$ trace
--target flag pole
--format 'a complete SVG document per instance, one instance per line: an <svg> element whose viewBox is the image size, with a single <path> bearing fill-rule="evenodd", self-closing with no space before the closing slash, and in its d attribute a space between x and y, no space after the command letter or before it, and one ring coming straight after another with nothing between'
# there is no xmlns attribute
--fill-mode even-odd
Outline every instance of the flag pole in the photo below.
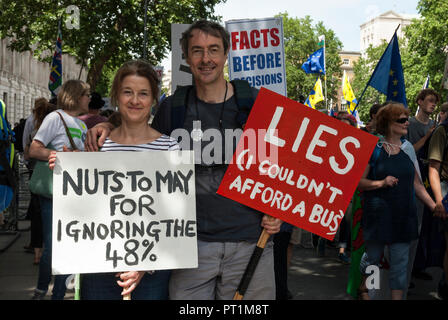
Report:
<svg viewBox="0 0 448 320"><path fill-rule="evenodd" d="M341 87L342 87L342 93L344 90L344 84L346 75L346 71L344 69L344 73L343 75ZM343 94L344 99L345 101L344 92ZM341 107L342 105L342 100L341 102Z"/></svg>
<svg viewBox="0 0 448 320"><path fill-rule="evenodd" d="M376 71L380 61L382 61L383 57L385 54L388 48L395 36L395 35L399 28L401 24L398 24L398 25L394 32L392 37L387 46L386 49L380 59L379 59L377 64L372 74L363 91L359 100L358 100L353 112L357 110L357 108L361 101L364 94L367 89L372 78Z"/></svg>
<svg viewBox="0 0 448 320"><path fill-rule="evenodd" d="M325 98L325 104L327 112L328 112L327 94L327 82L326 75L327 71L326 66L326 43L325 34L324 37L324 68L325 72L324 76Z"/></svg>
<svg viewBox="0 0 448 320"><path fill-rule="evenodd" d="M255 248L249 261L245 271L236 291L234 295L233 300L243 300L244 296L258 264L270 235L267 231L263 228L262 232L259 238Z"/></svg>
<svg viewBox="0 0 448 320"><path fill-rule="evenodd" d="M144 32L143 55L143 59L146 60L147 52L147 29L146 31L147 23L147 14L148 2L149 1L145 0L144 7Z"/></svg>

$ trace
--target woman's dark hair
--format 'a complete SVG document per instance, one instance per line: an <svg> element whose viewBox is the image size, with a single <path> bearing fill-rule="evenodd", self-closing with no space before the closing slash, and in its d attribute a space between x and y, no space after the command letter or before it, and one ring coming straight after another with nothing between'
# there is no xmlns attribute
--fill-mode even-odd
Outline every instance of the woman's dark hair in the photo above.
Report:
<svg viewBox="0 0 448 320"><path fill-rule="evenodd" d="M40 97L42 98L36 98L33 110L34 124L34 130L37 131L41 125L45 117L51 112L58 109L57 108L54 104L49 103L46 98Z"/></svg>

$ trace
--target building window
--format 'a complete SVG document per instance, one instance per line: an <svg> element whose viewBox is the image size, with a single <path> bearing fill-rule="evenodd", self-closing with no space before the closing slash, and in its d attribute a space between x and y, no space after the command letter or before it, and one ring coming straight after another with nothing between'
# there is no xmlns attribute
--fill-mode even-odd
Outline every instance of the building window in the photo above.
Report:
<svg viewBox="0 0 448 320"><path fill-rule="evenodd" d="M343 60L343 65L350 65L350 59L346 58L344 59Z"/></svg>

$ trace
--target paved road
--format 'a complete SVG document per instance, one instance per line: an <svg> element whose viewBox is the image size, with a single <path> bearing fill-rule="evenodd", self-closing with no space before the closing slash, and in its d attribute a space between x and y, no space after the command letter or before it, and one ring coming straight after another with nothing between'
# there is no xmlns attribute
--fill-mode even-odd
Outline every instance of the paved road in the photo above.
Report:
<svg viewBox="0 0 448 320"><path fill-rule="evenodd" d="M349 300L353 299L345 292L348 275L349 266L340 263L337 259L337 248L327 248L325 257L318 257L314 249L306 248L298 245L293 248L293 255L288 276L289 288L295 300ZM28 300L32 295L36 283L38 272L38 266L33 265L33 255L25 252L22 247L28 243L30 236L30 231L20 231L20 237L7 250L0 254L0 300ZM430 281L415 280L416 288L410 292L408 300L436 300L436 280ZM431 268L427 270L438 280L441 274L441 269ZM8 241L9 236L0 236L0 248ZM29 221L23 221L19 223L19 229L25 229L29 225ZM65 299L73 299L73 290L69 290ZM309 234L305 233L304 238L310 238Z"/></svg>
<svg viewBox="0 0 448 320"><path fill-rule="evenodd" d="M293 249L293 254L288 275L288 284L294 300L349 300L353 298L346 293L346 287L348 276L349 266L340 263L337 259L337 249L327 247L325 257L318 257L315 250L311 248L311 235L307 232L302 232L302 245L296 245ZM23 220L18 222L19 237L9 248L0 253L0 300L27 300L31 298L37 280L38 266L33 265L33 255L25 252L23 248L30 240L29 221ZM430 268L426 270L433 276L433 281L414 280L416 287L409 292L408 300L432 300L437 299L436 288L441 275L441 268ZM29 199L26 192L27 182L22 180L21 186L18 216L24 218ZM13 236L0 233L0 251L10 242ZM65 299L73 299L74 294L73 290L69 290Z"/></svg>

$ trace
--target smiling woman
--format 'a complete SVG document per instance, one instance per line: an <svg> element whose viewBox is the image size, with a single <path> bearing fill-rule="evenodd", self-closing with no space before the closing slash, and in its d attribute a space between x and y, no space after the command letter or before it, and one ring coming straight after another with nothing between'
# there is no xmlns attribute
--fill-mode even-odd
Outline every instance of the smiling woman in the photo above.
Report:
<svg viewBox="0 0 448 320"><path fill-rule="evenodd" d="M159 82L157 74L149 63L139 60L134 60L126 63L118 70L113 82L111 90L111 101L112 105L118 105L119 111L121 118L121 125L111 132L109 138L116 143L125 144L140 144L153 141L161 137L160 133L153 129L148 124L152 106L158 103L159 90L158 86Z"/></svg>
<svg viewBox="0 0 448 320"><path fill-rule="evenodd" d="M116 73L111 90L111 99L112 105L118 105L121 121L119 126L113 129L100 150L109 152L118 151L161 151L178 150L179 146L176 140L160 133L151 127L148 123L152 106L158 102L157 98L159 94L157 74L149 63L141 60L134 60L125 63ZM170 275L170 270L162 270L149 273L145 271L133 272L122 272L117 275L113 273L91 274L82 275L81 296L87 300L120 300L123 296L127 296L132 292L132 300L155 299L168 299L168 282Z"/></svg>
<svg viewBox="0 0 448 320"><path fill-rule="evenodd" d="M150 84L147 78L142 77L135 75L129 75L123 79L118 99L119 111L125 124L134 125L142 124L147 124L150 116L151 107L153 103L153 96L151 92Z"/></svg>

